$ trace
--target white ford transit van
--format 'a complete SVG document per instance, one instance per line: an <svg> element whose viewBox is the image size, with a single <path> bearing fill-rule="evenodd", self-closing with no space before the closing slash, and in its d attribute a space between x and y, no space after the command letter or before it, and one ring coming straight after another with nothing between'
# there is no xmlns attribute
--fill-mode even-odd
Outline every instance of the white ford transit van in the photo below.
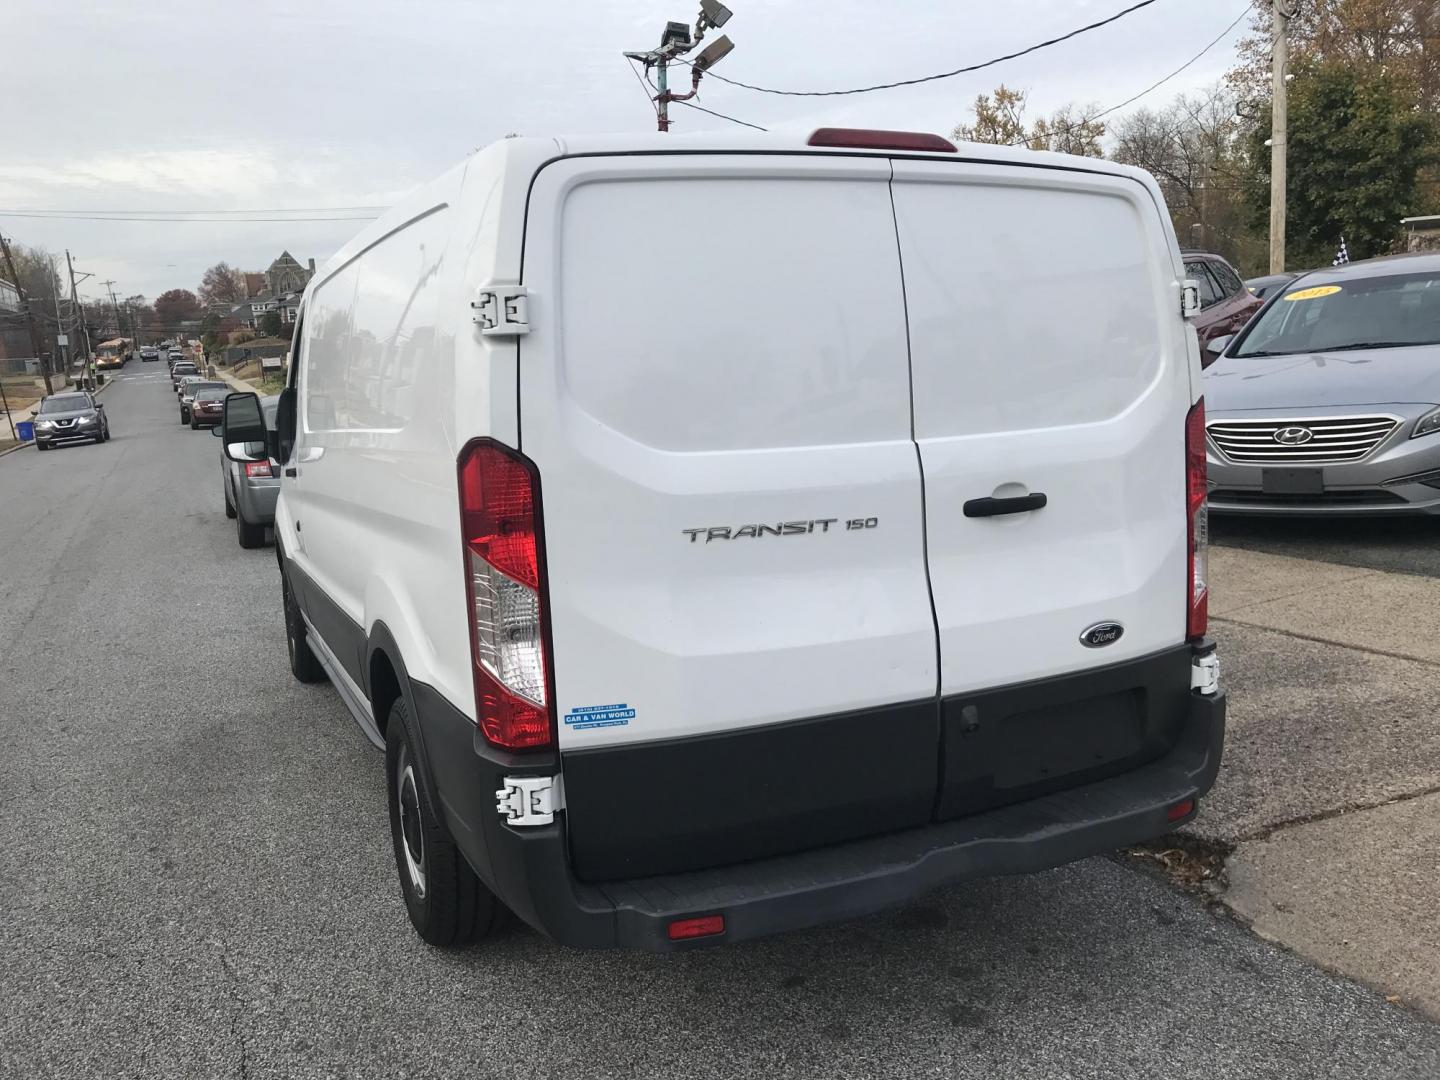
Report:
<svg viewBox="0 0 1440 1080"><path fill-rule="evenodd" d="M1199 359L1179 252L1161 196L1148 174L1102 161L948 142L932 135L823 129L812 135L508 139L486 148L367 227L308 286L271 449L283 473L275 526L291 667L302 681L328 677L369 738L384 750L396 864L409 916L425 941L452 946L485 934L504 907L561 943L665 950L739 939L870 913L970 876L1034 871L1163 834L1192 815L1219 768L1225 708L1206 626L1204 451ZM228 400L224 444L233 457L264 437L252 396Z"/></svg>

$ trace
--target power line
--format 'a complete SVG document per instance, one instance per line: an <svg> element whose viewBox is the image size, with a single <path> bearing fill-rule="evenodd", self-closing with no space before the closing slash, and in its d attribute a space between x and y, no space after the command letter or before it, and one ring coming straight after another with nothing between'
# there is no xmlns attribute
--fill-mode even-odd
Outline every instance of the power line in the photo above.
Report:
<svg viewBox="0 0 1440 1080"><path fill-rule="evenodd" d="M646 86L647 78L642 76L634 61L627 57L626 60L628 66L637 79L644 94L653 111L658 115L658 106L653 99Z"/></svg>
<svg viewBox="0 0 1440 1080"><path fill-rule="evenodd" d="M1139 0L1130 6L1108 17L1078 28L1060 36L1040 42L1023 49L979 63L932 75L849 89L814 91L791 91L760 86L725 77L708 69L705 73L708 77L749 90L783 96L814 97L851 95L920 84L945 79L980 70L1033 53L1103 27L1151 4L1157 0ZM677 62L689 64L688 60L676 56Z"/></svg>
<svg viewBox="0 0 1440 1080"><path fill-rule="evenodd" d="M1251 11L1247 6L1220 34L1209 42L1205 47L1179 67L1151 85L1121 102L1092 115L1071 126L1057 130L1056 134L1068 134L1131 104L1155 90L1180 74L1200 59L1229 34ZM1012 146L1029 145L1029 138L1006 144ZM1208 106L1218 95L1218 91L1204 104Z"/></svg>
<svg viewBox="0 0 1440 1080"><path fill-rule="evenodd" d="M706 108L688 101L676 101L675 103L731 122L740 125L764 132L767 128Z"/></svg>

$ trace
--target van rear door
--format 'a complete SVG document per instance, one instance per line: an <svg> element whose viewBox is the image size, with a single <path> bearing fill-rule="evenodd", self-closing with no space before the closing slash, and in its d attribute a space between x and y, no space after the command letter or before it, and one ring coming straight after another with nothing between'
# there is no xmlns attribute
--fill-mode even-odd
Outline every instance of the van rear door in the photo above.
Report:
<svg viewBox="0 0 1440 1080"><path fill-rule="evenodd" d="M956 816L1125 768L1161 751L1172 714L1155 706L1146 679L1167 677L1142 666L1113 678L1075 674L1147 657L1183 643L1186 630L1187 553L1184 450L1193 346L1180 314L1177 251L1159 208L1140 182L1115 175L1002 165L895 160L893 190L909 316L915 435L923 464L929 568L940 639L943 779L939 816ZM1087 645L1081 635L1101 622L1117 624L1122 632L1102 631Z"/></svg>
<svg viewBox="0 0 1440 1080"><path fill-rule="evenodd" d="M601 881L712 866L924 823L932 813L938 765L936 636L926 579L920 471L912 439L904 304L886 160L805 155L632 155L560 159L537 174L528 207L523 269L531 327L519 349L521 447L540 473L559 741L573 866L581 877Z"/></svg>

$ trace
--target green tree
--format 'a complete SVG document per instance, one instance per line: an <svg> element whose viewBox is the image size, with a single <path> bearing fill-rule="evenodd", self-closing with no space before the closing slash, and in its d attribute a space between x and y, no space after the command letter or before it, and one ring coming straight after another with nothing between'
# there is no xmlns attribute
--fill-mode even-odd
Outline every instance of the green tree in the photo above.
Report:
<svg viewBox="0 0 1440 1080"><path fill-rule="evenodd" d="M1434 117L1419 108L1413 82L1374 69L1337 64L1299 65L1291 84L1288 143L1287 264L1297 268L1328 264L1343 234L1352 260L1391 252L1400 235L1400 218L1416 211L1419 171L1436 160L1440 137ZM1249 164L1244 193L1254 228L1263 229L1268 218L1270 152L1265 143L1271 127L1268 106L1262 110L1248 140Z"/></svg>
<svg viewBox="0 0 1440 1080"><path fill-rule="evenodd" d="M272 311L263 313L258 320L258 326L262 335L266 337L278 337L282 335L283 324L280 312Z"/></svg>

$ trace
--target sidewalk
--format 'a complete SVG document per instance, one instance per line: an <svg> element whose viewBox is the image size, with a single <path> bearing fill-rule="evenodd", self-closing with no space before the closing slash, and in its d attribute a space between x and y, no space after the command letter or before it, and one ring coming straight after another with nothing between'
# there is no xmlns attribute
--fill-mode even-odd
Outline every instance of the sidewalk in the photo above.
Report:
<svg viewBox="0 0 1440 1080"><path fill-rule="evenodd" d="M1332 970L1367 983L1440 1020L1440 831L1434 824L1440 797L1440 651L1431 632L1440 600L1440 578L1354 567L1228 547L1211 548L1212 628L1221 648L1222 682L1229 696L1227 743L1220 778L1197 819L1180 832L1226 859L1217 897L1257 932Z"/></svg>

